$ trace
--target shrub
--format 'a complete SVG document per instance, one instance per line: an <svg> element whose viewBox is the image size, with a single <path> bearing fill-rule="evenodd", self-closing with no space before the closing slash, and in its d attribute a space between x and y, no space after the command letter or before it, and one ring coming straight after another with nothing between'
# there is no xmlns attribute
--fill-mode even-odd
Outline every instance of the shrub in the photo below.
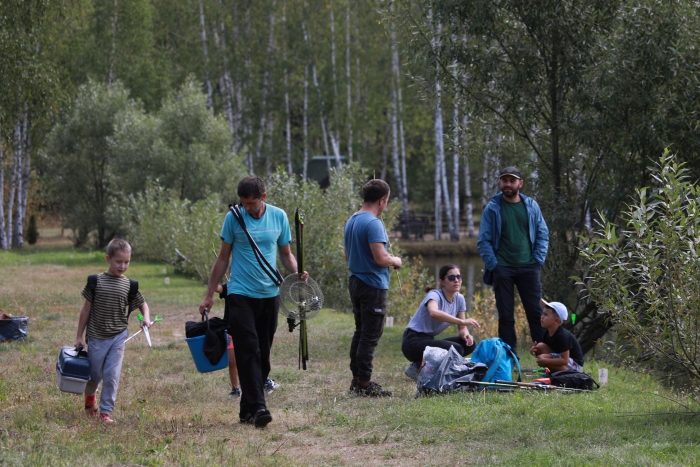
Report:
<svg viewBox="0 0 700 467"><path fill-rule="evenodd" d="M603 218L596 235L580 253L591 269L589 273L578 280L593 300L614 324L619 335L634 347L637 360L646 359L662 363L655 368L665 377L674 369L679 369L692 380L700 379L700 335L698 327L700 320L700 284L696 279L700 274L700 187L689 181L685 169L667 150L652 170L654 186L637 189L637 200L621 216L623 226L618 235L618 227Z"/></svg>
<svg viewBox="0 0 700 467"><path fill-rule="evenodd" d="M27 240L28 244L33 245L37 242L39 235L38 229L37 228L36 219L35 215L30 215L27 231Z"/></svg>

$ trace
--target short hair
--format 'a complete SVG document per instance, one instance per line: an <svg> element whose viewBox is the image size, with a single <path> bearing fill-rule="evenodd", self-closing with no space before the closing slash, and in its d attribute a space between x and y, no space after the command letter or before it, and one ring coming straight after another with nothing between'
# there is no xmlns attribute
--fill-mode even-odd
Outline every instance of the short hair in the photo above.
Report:
<svg viewBox="0 0 700 467"><path fill-rule="evenodd" d="M251 197L256 198L261 198L265 190L265 184L263 180L258 177L251 176L247 176L240 180L237 190L237 193L239 197L247 198Z"/></svg>
<svg viewBox="0 0 700 467"><path fill-rule="evenodd" d="M114 238L108 243L106 250L106 256L113 256L116 252L121 251L125 251L131 254L131 247L129 243L125 240L121 238Z"/></svg>
<svg viewBox="0 0 700 467"><path fill-rule="evenodd" d="M383 180L379 179L372 179L365 184L362 188L363 194L363 202L376 202L390 194L390 187L388 183Z"/></svg>

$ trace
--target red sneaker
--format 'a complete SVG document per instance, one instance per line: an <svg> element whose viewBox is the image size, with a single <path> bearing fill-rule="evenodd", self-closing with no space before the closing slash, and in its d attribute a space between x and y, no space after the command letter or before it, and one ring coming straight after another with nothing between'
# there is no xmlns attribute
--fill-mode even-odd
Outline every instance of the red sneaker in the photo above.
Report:
<svg viewBox="0 0 700 467"><path fill-rule="evenodd" d="M99 415L101 420L102 421L106 424L114 424L115 422L110 416L110 414L103 413Z"/></svg>
<svg viewBox="0 0 700 467"><path fill-rule="evenodd" d="M94 417L99 415L99 411L96 400L96 395L85 395L85 411L88 416L92 416Z"/></svg>

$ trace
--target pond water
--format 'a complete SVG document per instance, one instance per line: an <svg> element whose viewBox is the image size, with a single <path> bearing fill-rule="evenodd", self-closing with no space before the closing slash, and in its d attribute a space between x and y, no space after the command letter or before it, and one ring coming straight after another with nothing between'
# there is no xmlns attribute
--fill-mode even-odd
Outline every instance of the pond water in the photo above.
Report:
<svg viewBox="0 0 700 467"><path fill-rule="evenodd" d="M468 309L471 309L473 293L477 290L491 289L491 287L483 285L482 279L484 263L479 256L462 256L458 257L446 256L439 257L423 257L423 263L424 267L431 271L437 282L440 268L445 264L451 263L459 266L461 274L463 275L463 287L462 292L466 300Z"/></svg>

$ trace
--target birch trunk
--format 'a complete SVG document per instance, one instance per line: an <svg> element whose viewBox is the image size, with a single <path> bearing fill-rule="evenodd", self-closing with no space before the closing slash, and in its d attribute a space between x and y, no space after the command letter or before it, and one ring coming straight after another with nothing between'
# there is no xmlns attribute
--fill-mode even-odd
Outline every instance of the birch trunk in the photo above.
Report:
<svg viewBox="0 0 700 467"><path fill-rule="evenodd" d="M352 107L351 100L352 102L351 69L351 53L350 44L351 40L350 31L350 0L346 0L346 76L347 86L346 84L347 92L347 119L348 139L347 144L348 162L351 162L353 158L353 136L352 113Z"/></svg>
<svg viewBox="0 0 700 467"><path fill-rule="evenodd" d="M220 81L220 86L222 90L222 94L224 107L224 113L229 124L229 128L233 138L233 142L231 147L232 153L235 153L234 149L236 145L235 140L237 137L237 130L235 123L233 112L233 106L234 88L228 64L226 41L225 37L226 33L225 25L222 14L219 25L220 32L217 41L222 59L222 64L223 72ZM220 9L223 13L223 5L222 0L219 0Z"/></svg>
<svg viewBox="0 0 700 467"><path fill-rule="evenodd" d="M116 78L114 71L114 63L116 55L116 32L117 18L118 0L114 0L113 5L113 12L111 28L111 44L109 62L109 67L107 83L111 86L114 82Z"/></svg>
<svg viewBox="0 0 700 467"><path fill-rule="evenodd" d="M335 30L334 17L333 0L330 0L330 28L331 34L330 38L331 44L331 55L333 95L331 106L336 129L334 133L329 121L328 124L328 128L334 155L336 159L336 167L340 167L341 163L340 156L340 140L338 118L337 112L335 111L338 94L337 85L336 58L335 49L336 51L335 40Z"/></svg>
<svg viewBox="0 0 700 467"><path fill-rule="evenodd" d="M445 159L444 152L444 136L441 103L441 85L439 76L440 72L439 64L436 61L435 94L435 121L434 125L436 150L435 163L435 208L436 212L435 239L437 240L441 239L442 231L442 217L441 209L444 204L450 230L452 225L452 215L446 177ZM437 55L439 50L441 38L441 22L437 21L433 37L433 49Z"/></svg>
<svg viewBox="0 0 700 467"><path fill-rule="evenodd" d="M459 241L460 236L459 225L460 218L459 187L459 175L460 131L459 112L458 99L455 99L454 107L453 120L453 171L452 176L453 180L452 193L452 208L453 212L452 217L453 220L450 232L450 237L451 241Z"/></svg>
<svg viewBox="0 0 700 467"><path fill-rule="evenodd" d="M199 7L201 31L201 38L203 51L204 65L204 71L205 85L207 96L207 108L211 109L212 105L212 89L208 67L208 52L206 28L204 11L203 4L203 0L199 0Z"/></svg>
<svg viewBox="0 0 700 467"><path fill-rule="evenodd" d="M283 44L284 79L285 97L286 123L286 150L287 172L290 177L293 173L291 147L291 117L289 101L288 68L287 70L287 46L286 41ZM286 8L286 0L283 4L282 16L283 30L287 37Z"/></svg>
<svg viewBox="0 0 700 467"><path fill-rule="evenodd" d="M308 70L308 65L304 65L304 87L303 110L303 165L302 172L303 180L307 180L309 152L308 141Z"/></svg>
<svg viewBox="0 0 700 467"><path fill-rule="evenodd" d="M260 160L264 137L264 132L267 127L266 103L270 85L270 69L273 63L269 63L265 68L263 76L263 83L261 103L261 114L257 146L255 156L256 160ZM270 15L270 27L267 51L267 58L272 62L274 47L274 30L276 18L275 15L276 0L273 0ZM250 161L249 171L253 173L253 160Z"/></svg>
<svg viewBox="0 0 700 467"><path fill-rule="evenodd" d="M14 146L12 162L9 194L8 201L6 205L6 215L5 230L1 233L4 235L6 248L11 248L12 242L13 217L15 201L15 194L17 189L18 177L19 174L18 169L18 155L17 142L21 140L21 130L19 120L15 121L14 134Z"/></svg>
<svg viewBox="0 0 700 467"><path fill-rule="evenodd" d="M27 198L28 194L29 166L29 149L28 126L28 110L25 102L24 110L20 126L20 136L18 158L18 175L17 194L15 222L12 243L12 247L23 248L23 228L26 215Z"/></svg>
<svg viewBox="0 0 700 467"><path fill-rule="evenodd" d="M405 171L405 146L403 138L402 106L400 102L401 90L400 85L400 70L395 25L392 17L390 27L390 45L392 57L392 100L394 109L392 121L393 141L393 153L395 160L394 164L398 196L404 214L408 213L408 206L406 180ZM408 238L408 231L404 228L401 233L404 238Z"/></svg>
<svg viewBox="0 0 700 467"><path fill-rule="evenodd" d="M5 242L5 227L4 204L5 180L4 182L5 164L5 157L3 140L2 135L2 121L0 118L0 249L9 249L9 245Z"/></svg>
<svg viewBox="0 0 700 467"><path fill-rule="evenodd" d="M266 174L267 180L270 180L272 176L272 172L273 138L274 126L275 124L274 119L271 114L267 119L268 123L267 125L268 135L268 153L266 154L265 161Z"/></svg>
<svg viewBox="0 0 700 467"><path fill-rule="evenodd" d="M465 196L465 211L467 235L470 238L474 237L475 233L474 227L472 195L470 165L468 157L464 156L464 174ZM468 127L468 115L465 113L462 118L462 127L466 130Z"/></svg>

